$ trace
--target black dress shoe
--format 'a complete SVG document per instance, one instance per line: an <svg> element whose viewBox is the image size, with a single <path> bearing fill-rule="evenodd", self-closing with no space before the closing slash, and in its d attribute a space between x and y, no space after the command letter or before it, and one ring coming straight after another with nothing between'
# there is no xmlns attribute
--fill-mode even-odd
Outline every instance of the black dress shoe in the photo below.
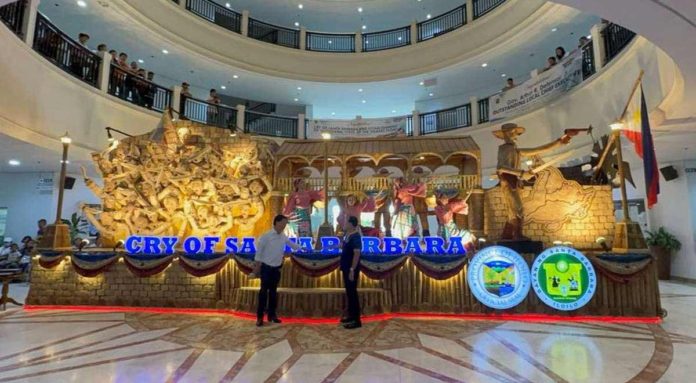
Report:
<svg viewBox="0 0 696 383"><path fill-rule="evenodd" d="M258 327L264 326L262 325L264 324L262 319L257 319L256 324L257 328Z"/></svg>
<svg viewBox="0 0 696 383"><path fill-rule="evenodd" d="M278 318L276 317L274 318L269 318L268 321L270 322L279 324L283 322Z"/></svg>
<svg viewBox="0 0 696 383"><path fill-rule="evenodd" d="M362 327L362 325L360 321L353 321L346 323L342 326L346 329L356 329Z"/></svg>
<svg viewBox="0 0 696 383"><path fill-rule="evenodd" d="M353 321L352 319L346 317L342 317L340 320L340 323L343 324L349 323Z"/></svg>

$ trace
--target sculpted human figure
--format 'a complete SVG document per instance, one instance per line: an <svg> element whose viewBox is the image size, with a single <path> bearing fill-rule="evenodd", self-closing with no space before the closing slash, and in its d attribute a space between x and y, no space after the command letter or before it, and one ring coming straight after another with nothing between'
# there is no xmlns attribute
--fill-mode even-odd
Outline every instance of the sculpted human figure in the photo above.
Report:
<svg viewBox="0 0 696 383"><path fill-rule="evenodd" d="M294 190L288 198L288 201L283 211L283 215L289 218L289 223L287 227L289 237L312 237L312 229L310 215L311 217L312 205L317 201L324 201L324 192L320 191L308 190L307 185L304 179L299 178L294 181Z"/></svg>
<svg viewBox="0 0 696 383"><path fill-rule="evenodd" d="M448 242L451 237L462 237L462 242L469 251L473 250L475 246L475 237L467 230L458 228L454 220L454 214L468 215L468 205L464 200L458 199L451 199L445 192L438 191L435 194L437 204L434 210L438 223L438 235Z"/></svg>
<svg viewBox="0 0 696 383"><path fill-rule="evenodd" d="M339 205L341 210L337 218L338 224L337 232L343 233L348 221L349 217L353 216L360 220L360 217L363 212L367 213L376 211L378 204L375 197L371 196L365 196L361 199L354 193L350 193L341 198L338 199ZM380 229L375 227L367 227L361 225L360 229L363 236L378 237L380 236Z"/></svg>
<svg viewBox="0 0 696 383"><path fill-rule="evenodd" d="M505 198L505 204L507 212L507 220L502 235L502 239L511 240L529 240L522 233L524 218L523 207L519 192L522 180L529 180L534 177L534 173L521 170L521 162L523 157L538 156L569 143L571 139L570 135L566 134L554 141L534 148L518 148L517 143L518 136L525 132L525 128L513 123L502 124L501 129L493 132L496 137L503 140L504 144L500 145L498 149L498 159L496 172L500 181L500 186Z"/></svg>
<svg viewBox="0 0 696 383"><path fill-rule="evenodd" d="M423 183L411 184L407 184L403 177L399 177L393 181L393 198L395 205L395 215L392 224L392 232L393 236L403 239L412 236L417 236L419 231L419 226L416 211L414 205L414 197L424 198L426 194L426 185Z"/></svg>

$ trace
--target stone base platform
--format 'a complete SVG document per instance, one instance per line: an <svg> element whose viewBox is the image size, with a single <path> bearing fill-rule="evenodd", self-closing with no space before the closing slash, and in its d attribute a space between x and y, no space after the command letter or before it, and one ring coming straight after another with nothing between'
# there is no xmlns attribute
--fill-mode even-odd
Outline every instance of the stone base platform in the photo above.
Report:
<svg viewBox="0 0 696 383"><path fill-rule="evenodd" d="M343 313L345 305L345 290L341 288L288 288L280 287L278 291L278 315L292 317L340 317ZM391 308L391 296L388 291L380 288L359 288L358 293L364 314L389 313ZM232 309L247 312L255 312L257 305L258 287L241 287L232 292L230 305Z"/></svg>

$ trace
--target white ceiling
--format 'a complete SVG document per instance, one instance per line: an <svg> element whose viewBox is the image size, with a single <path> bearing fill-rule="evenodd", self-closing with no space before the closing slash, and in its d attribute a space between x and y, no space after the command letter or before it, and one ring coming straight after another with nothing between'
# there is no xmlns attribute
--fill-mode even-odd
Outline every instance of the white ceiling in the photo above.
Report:
<svg viewBox="0 0 696 383"><path fill-rule="evenodd" d="M44 147L25 142L0 133L0 173L49 172L56 172L60 171L62 155L62 147L60 143L56 141L55 150L48 149ZM91 176L96 175L90 159L84 156L85 151L83 150L77 153L69 151L67 171L71 174L80 174L80 166L85 166ZM17 166L13 166L9 164L9 160L16 160L21 163Z"/></svg>
<svg viewBox="0 0 696 383"><path fill-rule="evenodd" d="M231 96L280 104L293 104L310 105L314 118L352 118L356 116L375 117L410 114L418 101L433 101L433 108L454 106L464 103L473 95L483 97L498 91L504 84L503 73L520 80L528 79L530 70L544 66L546 57L552 54L556 46L575 47L579 36L589 34L589 29L599 18L567 8L539 21L523 36L517 36L513 50L500 49L489 51L486 57L480 57L434 73L425 73L420 76L389 81L357 84L345 83L321 83L283 79L242 71L212 60L202 59L169 45L133 21L114 10L105 1L87 0L88 7L79 8L74 0L46 0L41 2L40 10L65 32L72 36L84 31L91 35L90 47L95 48L98 43L105 42L112 48L129 53L130 60L143 59L145 68L156 73L155 81L162 85L171 86L185 80L192 84L194 97L207 98L207 90L214 87L220 92ZM437 78L437 86L426 88L418 85L422 79ZM170 52L166 55L160 51L165 48ZM485 68L480 67L483 62L490 64ZM384 4L395 4L394 0ZM345 1L324 1L330 3ZM240 77L233 80L235 74ZM220 89L223 84L227 89Z"/></svg>
<svg viewBox="0 0 696 383"><path fill-rule="evenodd" d="M367 27L364 32L372 32L402 27L408 25L413 21L421 21L426 20L428 14L434 17L451 10L464 4L466 0L214 0L219 4L224 5L229 4L231 9L240 12L244 10L250 11L250 17L269 23L292 28L296 28L293 23L297 22L311 31L352 33L362 29L363 24ZM363 12L358 12L358 7L362 7ZM302 9L298 8L299 3L303 5Z"/></svg>

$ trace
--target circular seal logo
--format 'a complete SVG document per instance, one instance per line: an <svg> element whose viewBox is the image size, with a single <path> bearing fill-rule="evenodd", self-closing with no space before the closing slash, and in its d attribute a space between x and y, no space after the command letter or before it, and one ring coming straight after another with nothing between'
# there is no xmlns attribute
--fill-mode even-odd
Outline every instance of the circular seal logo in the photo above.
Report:
<svg viewBox="0 0 696 383"><path fill-rule="evenodd" d="M567 311L579 309L588 303L596 291L597 280L594 268L588 258L578 251L568 247L558 246L547 249L538 256L532 266L532 287L539 298L547 305L558 310Z"/></svg>
<svg viewBox="0 0 696 383"><path fill-rule="evenodd" d="M496 309L507 309L515 306L522 302L529 292L531 284L529 267L524 259L514 250L501 246L492 246L485 248L477 253L470 262L467 273L468 284L475 297L485 306Z"/></svg>

